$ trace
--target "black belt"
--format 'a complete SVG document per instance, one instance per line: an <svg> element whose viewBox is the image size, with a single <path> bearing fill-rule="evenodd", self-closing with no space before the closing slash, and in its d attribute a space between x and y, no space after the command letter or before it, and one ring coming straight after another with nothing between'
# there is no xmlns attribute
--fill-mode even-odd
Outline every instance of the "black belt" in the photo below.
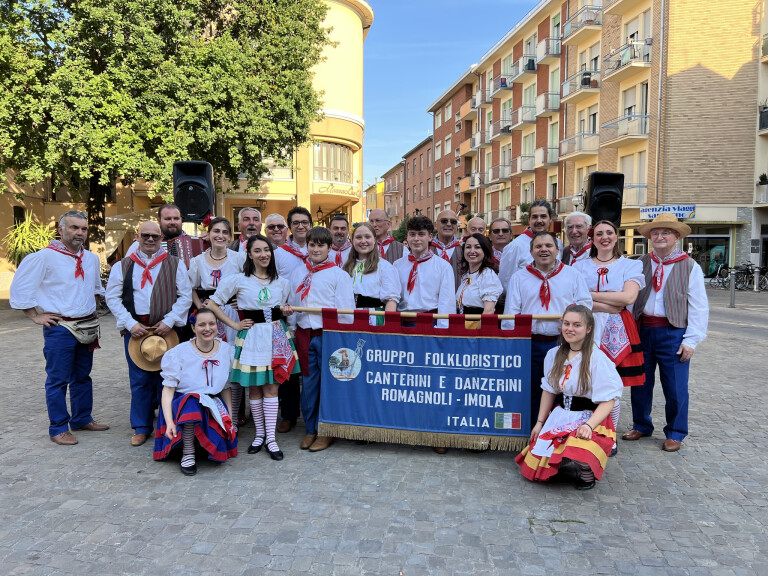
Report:
<svg viewBox="0 0 768 576"><path fill-rule="evenodd" d="M382 308L386 305L383 301L377 298L356 294L355 296L356 308Z"/></svg>
<svg viewBox="0 0 768 576"><path fill-rule="evenodd" d="M199 288L195 290L197 295L201 302L203 302L207 299L210 299L215 293L217 289L211 289L211 290ZM232 304L236 302L236 298L234 297L227 302L227 304Z"/></svg>
<svg viewBox="0 0 768 576"><path fill-rule="evenodd" d="M484 308L480 307L468 306L463 306L463 314L467 315L468 314L475 314L482 315L484 312Z"/></svg>
<svg viewBox="0 0 768 576"><path fill-rule="evenodd" d="M253 320L256 323L266 323L266 319L262 310L238 310L240 320L247 319ZM272 307L272 321L276 321L284 318L284 315L279 307Z"/></svg>
<svg viewBox="0 0 768 576"><path fill-rule="evenodd" d="M574 396L572 398L570 410L573 411L596 410L598 404L592 402L589 398ZM564 407L564 397L562 393L556 396L555 400L555 404Z"/></svg>

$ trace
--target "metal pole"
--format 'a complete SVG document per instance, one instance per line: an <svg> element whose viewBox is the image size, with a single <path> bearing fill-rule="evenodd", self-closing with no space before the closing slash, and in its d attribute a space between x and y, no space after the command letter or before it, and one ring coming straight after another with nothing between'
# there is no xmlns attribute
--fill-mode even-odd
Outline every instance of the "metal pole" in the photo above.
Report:
<svg viewBox="0 0 768 576"><path fill-rule="evenodd" d="M755 268L754 273L754 284L753 291L755 292L759 292L760 290L759 286L760 276L760 270L759 268Z"/></svg>
<svg viewBox="0 0 768 576"><path fill-rule="evenodd" d="M735 269L730 269L730 301L729 308L735 308L735 295L736 291L735 284Z"/></svg>

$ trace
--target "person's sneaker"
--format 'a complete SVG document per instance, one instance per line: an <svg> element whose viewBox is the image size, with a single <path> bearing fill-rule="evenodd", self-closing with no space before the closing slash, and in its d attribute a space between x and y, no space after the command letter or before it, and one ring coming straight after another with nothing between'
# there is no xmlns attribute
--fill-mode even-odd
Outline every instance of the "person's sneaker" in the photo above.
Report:
<svg viewBox="0 0 768 576"><path fill-rule="evenodd" d="M79 443L77 439L70 431L66 431L54 436L50 436L50 440L55 443L59 445L75 445Z"/></svg>
<svg viewBox="0 0 768 576"><path fill-rule="evenodd" d="M609 455L609 457L614 457L617 453L618 451L617 444L614 444L614 445Z"/></svg>

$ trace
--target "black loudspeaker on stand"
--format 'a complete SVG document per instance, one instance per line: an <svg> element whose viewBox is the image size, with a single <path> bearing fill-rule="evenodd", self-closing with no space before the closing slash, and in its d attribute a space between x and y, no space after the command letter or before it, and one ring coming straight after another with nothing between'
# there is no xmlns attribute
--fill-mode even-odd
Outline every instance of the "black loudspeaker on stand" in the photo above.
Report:
<svg viewBox="0 0 768 576"><path fill-rule="evenodd" d="M589 174L585 202L586 212L592 217L593 223L602 220L608 220L614 223L618 229L621 224L624 178L624 173L600 172L593 172Z"/></svg>
<svg viewBox="0 0 768 576"><path fill-rule="evenodd" d="M179 207L184 221L189 222L201 223L209 214L213 215L215 192L212 167L210 163L202 161L180 161L173 164L173 181L174 203Z"/></svg>

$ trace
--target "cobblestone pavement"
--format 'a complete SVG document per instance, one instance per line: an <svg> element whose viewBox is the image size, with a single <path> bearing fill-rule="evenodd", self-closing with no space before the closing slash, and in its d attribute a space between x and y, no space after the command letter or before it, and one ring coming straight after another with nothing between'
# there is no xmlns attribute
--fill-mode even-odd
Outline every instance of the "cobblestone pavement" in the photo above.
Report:
<svg viewBox="0 0 768 576"><path fill-rule="evenodd" d="M151 459L151 442L137 449L129 446L129 391L123 350L111 316L103 318L103 349L97 352L94 371L96 419L111 424L109 432L78 432L79 446L60 448L47 439L41 330L16 311L0 311L0 354L6 366L0 387L0 572L7 574L367 574L403 576L426 574L666 574L715 575L768 574L768 518L766 440L766 412L758 391L765 387L768 295L739 293L737 309L727 309L727 291L709 291L712 310L709 337L694 354L691 377L691 433L678 454L661 452L662 432L634 443L622 442L597 489L581 494L568 483L533 485L522 478L509 453L472 453L456 449L441 457L426 448L338 441L327 451L314 454L298 450L302 427L279 437L286 460L274 463L263 453L241 455L220 467L199 460L197 477L183 477L176 462L157 463ZM630 427L629 393L624 396L620 430ZM660 390L654 410L655 422L664 422ZM242 443L250 441L252 427L241 432Z"/></svg>

